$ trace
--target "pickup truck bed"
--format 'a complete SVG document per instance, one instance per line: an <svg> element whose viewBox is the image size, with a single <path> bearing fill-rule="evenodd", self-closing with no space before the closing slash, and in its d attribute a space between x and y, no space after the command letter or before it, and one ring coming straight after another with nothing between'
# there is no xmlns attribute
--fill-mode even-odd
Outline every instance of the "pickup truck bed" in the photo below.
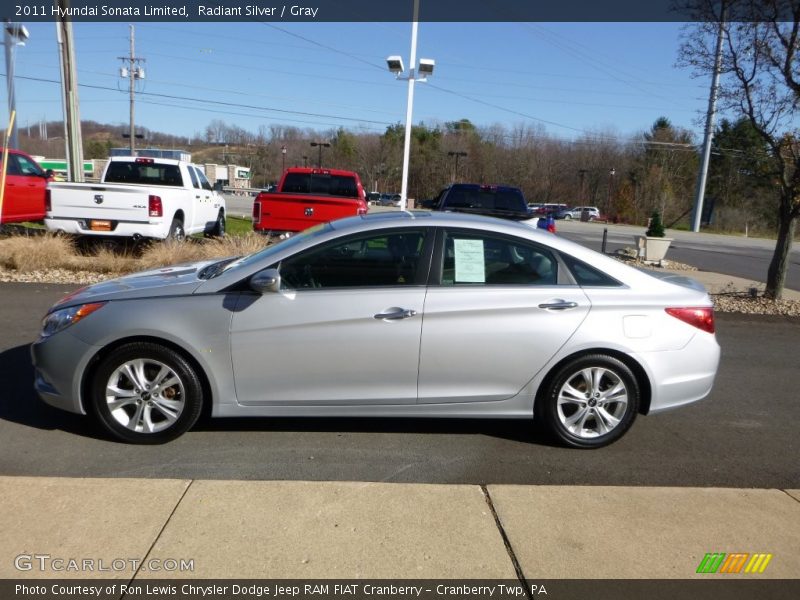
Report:
<svg viewBox="0 0 800 600"><path fill-rule="evenodd" d="M262 192L256 197L253 207L253 230L266 233L277 232L298 232L317 224L368 212L366 198L358 175L352 172L294 167L287 169L281 180L278 192Z"/></svg>

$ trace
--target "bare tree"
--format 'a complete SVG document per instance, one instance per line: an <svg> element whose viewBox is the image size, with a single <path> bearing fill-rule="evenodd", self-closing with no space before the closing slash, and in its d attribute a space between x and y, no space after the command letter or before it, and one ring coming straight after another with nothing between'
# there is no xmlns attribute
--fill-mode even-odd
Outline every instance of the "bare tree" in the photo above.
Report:
<svg viewBox="0 0 800 600"><path fill-rule="evenodd" d="M768 269L765 296L780 300L784 288L789 255L800 210L800 133L797 118L800 107L800 3L796 0L726 0L723 5L731 21L725 21L721 6L712 0L692 0L691 7L699 22L686 30L680 51L679 65L692 68L698 75L707 75L713 71L715 56L714 42L719 28L723 27L723 49L719 98L721 109L744 115L769 148L771 172L777 200L777 243Z"/></svg>

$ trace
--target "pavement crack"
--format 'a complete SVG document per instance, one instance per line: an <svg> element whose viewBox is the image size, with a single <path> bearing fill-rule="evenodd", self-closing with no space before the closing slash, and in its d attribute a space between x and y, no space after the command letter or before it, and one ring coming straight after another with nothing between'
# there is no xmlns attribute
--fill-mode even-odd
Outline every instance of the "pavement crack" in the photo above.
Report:
<svg viewBox="0 0 800 600"><path fill-rule="evenodd" d="M799 499L791 494L786 490L781 488L780 491L781 491L788 496L793 500L796 502L800 503L800 499Z"/></svg>
<svg viewBox="0 0 800 600"><path fill-rule="evenodd" d="M517 578L523 589L528 600L532 600L532 596L527 584L523 571L516 556L512 546L503 526L495 509L489 490L485 484L481 484L480 487L487 505L494 519L497 528L503 541L505 548L514 568Z"/></svg>
<svg viewBox="0 0 800 600"><path fill-rule="evenodd" d="M129 588L136 578L142 569L142 568L148 559L156 544L165 530L186 495L193 484L195 480L191 479L178 500L153 541L144 556L137 569L127 583ZM120 597L120 600L124 599L127 595L127 592Z"/></svg>

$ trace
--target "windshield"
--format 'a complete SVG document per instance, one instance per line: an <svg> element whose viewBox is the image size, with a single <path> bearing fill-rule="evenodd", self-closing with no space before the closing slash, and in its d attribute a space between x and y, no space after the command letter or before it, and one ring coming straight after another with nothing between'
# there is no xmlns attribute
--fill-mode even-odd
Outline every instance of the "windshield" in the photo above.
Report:
<svg viewBox="0 0 800 600"><path fill-rule="evenodd" d="M272 244L261 250L252 254L245 256L227 264L224 269L214 275L248 266L279 252L304 242L309 239L330 231L332 228L329 223L324 223L309 228L301 232L274 244Z"/></svg>

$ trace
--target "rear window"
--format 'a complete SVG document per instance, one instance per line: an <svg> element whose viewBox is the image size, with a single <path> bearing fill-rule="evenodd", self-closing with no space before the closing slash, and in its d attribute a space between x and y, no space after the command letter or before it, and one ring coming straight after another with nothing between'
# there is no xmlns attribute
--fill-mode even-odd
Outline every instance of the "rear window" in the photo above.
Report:
<svg viewBox="0 0 800 600"><path fill-rule="evenodd" d="M520 212L527 212L528 207L521 193L516 190L491 188L461 188L455 187L447 194L444 208L467 208L491 210L500 210Z"/></svg>
<svg viewBox="0 0 800 600"><path fill-rule="evenodd" d="M359 196L355 178L350 176L323 174L299 173L288 173L284 180L282 192L291 193L303 193L327 195L356 198Z"/></svg>
<svg viewBox="0 0 800 600"><path fill-rule="evenodd" d="M183 187L182 177L178 165L151 163L143 163L116 161L112 161L109 165L103 182L112 183L119 183Z"/></svg>

